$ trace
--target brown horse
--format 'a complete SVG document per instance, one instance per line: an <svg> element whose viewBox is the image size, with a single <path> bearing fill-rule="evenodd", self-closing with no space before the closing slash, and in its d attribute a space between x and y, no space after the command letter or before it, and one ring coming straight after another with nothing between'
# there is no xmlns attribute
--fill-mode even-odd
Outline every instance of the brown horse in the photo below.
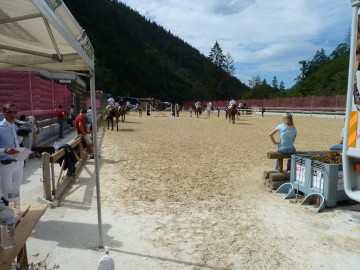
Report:
<svg viewBox="0 0 360 270"><path fill-rule="evenodd" d="M197 107L196 106L192 106L193 110L194 111L197 118L202 114L202 110L201 106Z"/></svg>
<svg viewBox="0 0 360 270"><path fill-rule="evenodd" d="M126 105L123 105L119 107L119 114L121 118L121 121L124 122L125 120L125 116L127 113L127 109Z"/></svg>
<svg viewBox="0 0 360 270"><path fill-rule="evenodd" d="M112 131L114 126L113 119L115 116L116 120L117 131L119 131L118 124L120 115L119 110L112 106L111 106L107 108L107 115L108 129L111 121L112 130L111 128Z"/></svg>
<svg viewBox="0 0 360 270"><path fill-rule="evenodd" d="M229 122L235 123L235 116L236 116L238 112L237 109L237 105L235 104L233 104L231 108L227 108L226 113L226 118L229 117Z"/></svg>

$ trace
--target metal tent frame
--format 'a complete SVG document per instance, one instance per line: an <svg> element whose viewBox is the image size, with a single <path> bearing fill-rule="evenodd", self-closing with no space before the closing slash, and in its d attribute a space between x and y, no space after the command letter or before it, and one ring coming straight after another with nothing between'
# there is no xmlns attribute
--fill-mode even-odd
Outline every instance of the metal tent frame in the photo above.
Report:
<svg viewBox="0 0 360 270"><path fill-rule="evenodd" d="M91 104L93 110L93 117L92 121L93 129L97 131L96 112L95 79L94 51L91 43L85 32L78 23L61 0L13 0L9 1L0 1L0 70L41 70L56 71L64 73L71 73L90 78ZM97 197L98 225L99 235L99 247L103 248L103 240L101 210L100 183L98 159L98 144L96 131L93 135L95 162L95 170Z"/></svg>

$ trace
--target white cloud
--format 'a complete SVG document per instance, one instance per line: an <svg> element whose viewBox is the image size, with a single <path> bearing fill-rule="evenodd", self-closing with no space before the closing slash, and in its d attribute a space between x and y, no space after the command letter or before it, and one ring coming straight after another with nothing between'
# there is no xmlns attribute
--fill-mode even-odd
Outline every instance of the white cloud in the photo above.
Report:
<svg viewBox="0 0 360 270"><path fill-rule="evenodd" d="M233 56L237 69L237 75L241 81L247 83L252 76L258 75L268 81L276 75L279 82L283 80L286 87L292 86L296 77L299 73L298 61L303 60L311 60L316 51L323 48L327 54L331 53L339 43L344 42L351 25L351 7L350 0L248 0L191 0L123 0L122 2L136 10L141 14L153 20L199 50L202 54L207 55L216 41L218 41L224 52L228 52Z"/></svg>

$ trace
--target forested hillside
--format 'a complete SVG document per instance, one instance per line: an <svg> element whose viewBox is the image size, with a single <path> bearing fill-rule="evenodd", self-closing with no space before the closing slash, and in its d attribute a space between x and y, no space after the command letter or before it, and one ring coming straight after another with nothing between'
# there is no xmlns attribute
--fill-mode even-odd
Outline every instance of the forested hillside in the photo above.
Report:
<svg viewBox="0 0 360 270"><path fill-rule="evenodd" d="M255 75L249 83L251 90L245 93L244 97L247 99L271 98L284 97L293 97L320 96L346 95L349 64L349 57L350 51L348 42L339 44L335 50L328 55L327 56L323 49L319 49L314 55L313 59L309 60L304 60L298 61L301 67L299 71L299 76L295 78L296 84L290 89L285 89L281 83L278 83L276 76L275 75L271 83Z"/></svg>
<svg viewBox="0 0 360 270"><path fill-rule="evenodd" d="M160 26L148 20L130 8L120 2L109 0L63 0L79 23L86 31L94 47L96 60L96 88L115 95L159 98L164 101L173 101L180 102L198 99L202 100L240 98L249 88L230 73L211 61L209 57L203 55L196 49Z"/></svg>
<svg viewBox="0 0 360 270"><path fill-rule="evenodd" d="M270 83L255 74L248 83L249 87L233 76L234 70L225 68L230 63L217 62L229 60L228 55L222 55L221 47L216 40L214 46L206 57L196 49L154 22L150 21L123 3L113 0L63 0L69 9L89 36L94 47L96 59L96 88L115 95L126 96L151 97L163 100L180 102L192 100L216 100L274 98L278 97L342 95L346 93L349 57L349 42L340 43L334 51L327 55L322 48L315 52L313 59L299 59L300 68L298 77L294 78L295 84L291 89L285 89L283 82L277 82L276 74Z"/></svg>

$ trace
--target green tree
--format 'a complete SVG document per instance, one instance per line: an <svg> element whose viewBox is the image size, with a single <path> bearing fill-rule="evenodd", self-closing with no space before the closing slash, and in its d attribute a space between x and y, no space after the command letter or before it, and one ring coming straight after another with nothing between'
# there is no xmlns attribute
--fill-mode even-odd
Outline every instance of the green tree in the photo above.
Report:
<svg viewBox="0 0 360 270"><path fill-rule="evenodd" d="M285 85L283 81L281 81L279 85L279 89L282 91L285 91Z"/></svg>
<svg viewBox="0 0 360 270"><path fill-rule="evenodd" d="M226 67L225 64L225 56L218 42L216 41L213 47L212 47L208 57L209 60L218 67L223 69Z"/></svg>
<svg viewBox="0 0 360 270"><path fill-rule="evenodd" d="M249 80L249 84L250 88L254 89L254 88L262 83L262 80L259 75L255 75L257 76L253 76L252 79Z"/></svg>
<svg viewBox="0 0 360 270"><path fill-rule="evenodd" d="M274 76L272 82L272 84L271 85L274 90L277 90L278 88L278 82L276 76Z"/></svg>
<svg viewBox="0 0 360 270"><path fill-rule="evenodd" d="M226 56L225 57L225 66L224 70L231 76L234 76L235 72L235 68L234 61L233 57L231 56L229 52L228 52Z"/></svg>

